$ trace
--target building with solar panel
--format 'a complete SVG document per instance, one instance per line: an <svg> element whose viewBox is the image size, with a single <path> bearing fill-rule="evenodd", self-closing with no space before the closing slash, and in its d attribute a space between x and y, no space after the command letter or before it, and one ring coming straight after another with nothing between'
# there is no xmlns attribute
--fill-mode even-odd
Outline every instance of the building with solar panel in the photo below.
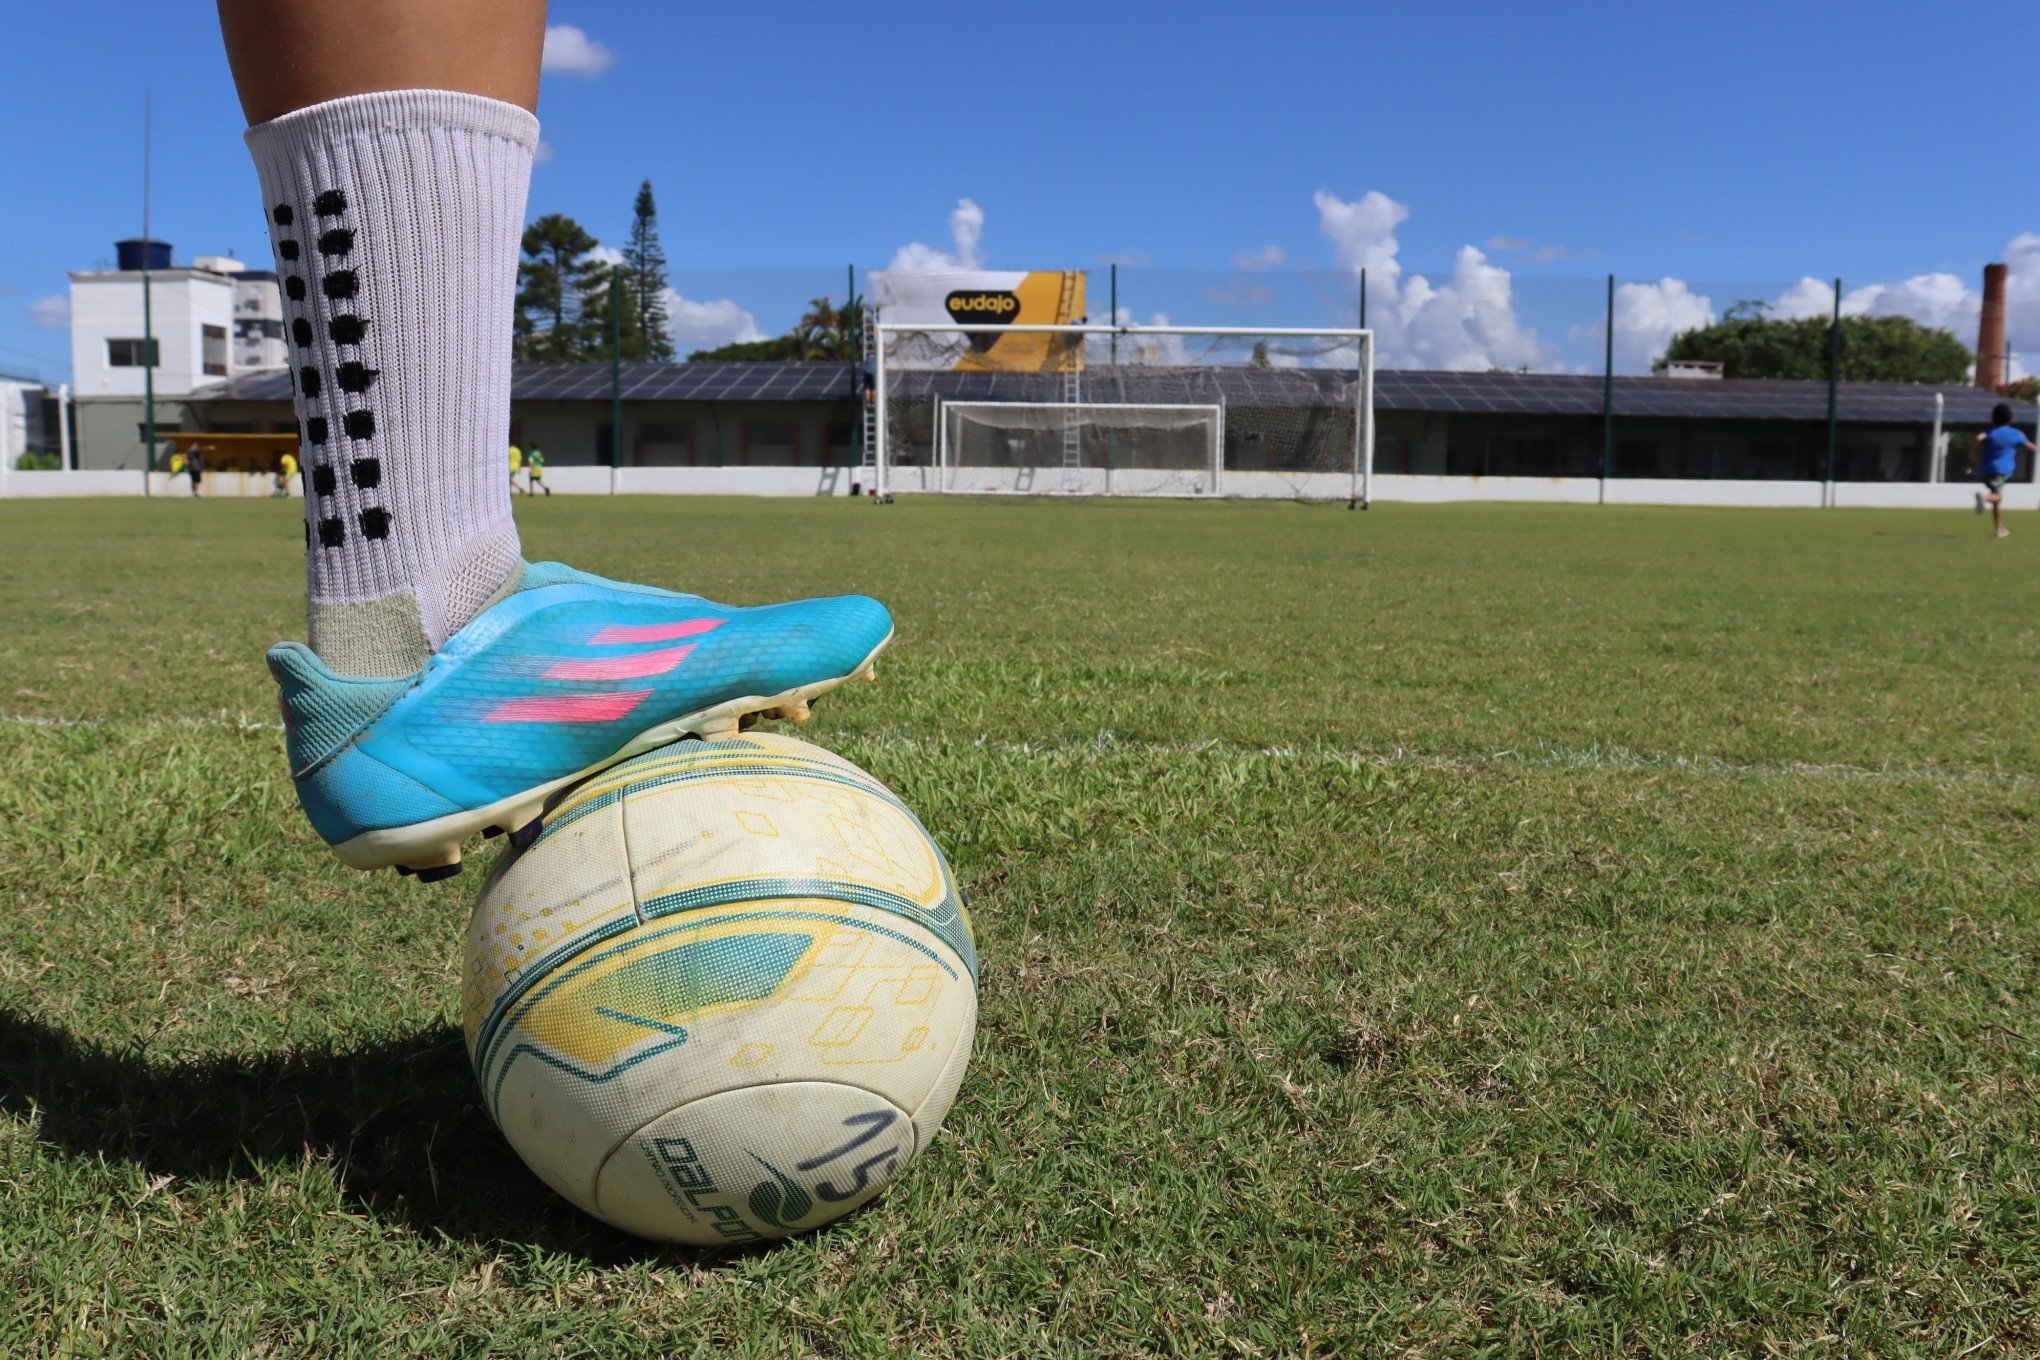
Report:
<svg viewBox="0 0 2040 1360"><path fill-rule="evenodd" d="M737 362L622 365L623 438L617 465L625 469L690 469L705 475L673 481L670 488L790 494L847 494L859 460L860 374L847 363ZM1599 477L1607 433L1600 376L1385 370L1377 376L1374 472L1381 477L1562 479ZM1827 386L1816 382L1617 376L1610 479L1775 482L1821 481L1827 453ZM1995 397L1974 387L1842 382L1837 391L1836 481L1866 484L1962 480L1964 436L1987 425ZM545 449L550 472L610 466L612 391L610 366L519 364L513 373L513 438ZM220 433L294 430L290 384L283 372L267 371L203 388L175 405L186 426ZM1309 370L1241 367L1214 375L1219 398L1233 411L1307 411L1320 399ZM1057 394L1054 374L941 372L926 379L946 401L1051 403ZM1254 422L1234 417L1222 452L1227 470L1280 472L1299 450L1254 438ZM116 466L139 455L138 447L80 451L82 467ZM1172 395L1166 370L1159 370L1151 392L1128 395L1160 404ZM1936 417L1950 439L1953 456L1934 457ZM2016 418L2030 423L2035 410L2021 405Z"/></svg>

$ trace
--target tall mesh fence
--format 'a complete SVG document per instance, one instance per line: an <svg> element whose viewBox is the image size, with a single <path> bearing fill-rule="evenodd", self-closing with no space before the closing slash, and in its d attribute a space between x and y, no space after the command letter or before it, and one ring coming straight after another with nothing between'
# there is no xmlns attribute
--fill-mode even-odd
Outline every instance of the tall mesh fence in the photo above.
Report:
<svg viewBox="0 0 2040 1360"><path fill-rule="evenodd" d="M884 361L878 365L889 489L1185 495L1242 492L1347 497L1363 466L1367 347L1357 335L1135 331L1070 336L1031 371L1014 371L974 357L969 333L931 327L883 331Z"/></svg>

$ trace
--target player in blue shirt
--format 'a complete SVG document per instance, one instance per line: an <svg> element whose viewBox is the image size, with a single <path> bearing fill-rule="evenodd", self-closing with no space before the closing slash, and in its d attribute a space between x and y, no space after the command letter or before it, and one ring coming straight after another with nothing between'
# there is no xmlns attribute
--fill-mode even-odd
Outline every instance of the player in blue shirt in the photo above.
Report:
<svg viewBox="0 0 2040 1360"><path fill-rule="evenodd" d="M2012 409L2009 404L2000 402L1993 408L1991 428L1976 437L1972 456L1985 489L1976 494L1976 511L1981 515L1987 506L1992 515L1996 538L2009 537L2009 532L2002 523L2003 488L2015 473L2019 454L2026 451L2036 451L2036 447L2012 422Z"/></svg>

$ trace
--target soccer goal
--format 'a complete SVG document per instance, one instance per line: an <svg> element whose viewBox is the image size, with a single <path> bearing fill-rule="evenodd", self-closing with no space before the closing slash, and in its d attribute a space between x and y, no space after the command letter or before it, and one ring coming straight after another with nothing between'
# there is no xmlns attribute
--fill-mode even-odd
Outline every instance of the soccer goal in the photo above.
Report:
<svg viewBox="0 0 2040 1360"><path fill-rule="evenodd" d="M1242 496L1367 500L1373 439L1373 346L1367 330L890 323L881 318L873 329L874 475L879 493L933 493L1152 496Z"/></svg>

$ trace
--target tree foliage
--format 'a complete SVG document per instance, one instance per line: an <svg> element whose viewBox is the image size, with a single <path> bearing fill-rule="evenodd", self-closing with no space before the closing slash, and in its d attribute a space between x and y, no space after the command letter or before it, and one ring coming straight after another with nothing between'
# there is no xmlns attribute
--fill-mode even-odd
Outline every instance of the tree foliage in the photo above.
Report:
<svg viewBox="0 0 2040 1360"><path fill-rule="evenodd" d="M522 239L514 322L516 355L519 359L553 362L576 362L599 356L605 348L607 327L603 323L608 269L591 255L600 242L571 218L562 214L546 214L527 226Z"/></svg>
<svg viewBox="0 0 2040 1360"><path fill-rule="evenodd" d="M1821 316L1789 320L1768 317L1765 304L1744 302L1729 309L1717 323L1678 334L1652 369L1662 372L1670 361L1718 361L1726 378L1778 378L1824 381L1828 376L1831 342L1830 320ZM1951 333L1899 316L1844 316L1841 321L1841 361L1839 373L1841 380L1953 384L1965 381L1973 360L1967 348Z"/></svg>
<svg viewBox="0 0 2040 1360"><path fill-rule="evenodd" d="M675 357L664 296L668 286L667 261L659 242L656 206L650 181L645 179L636 195L629 241L624 251L624 265L627 272L632 325L626 327L624 354L625 359L669 361Z"/></svg>
<svg viewBox="0 0 2040 1360"><path fill-rule="evenodd" d="M688 354L689 361L706 362L743 361L849 361L855 359L863 320L863 299L854 297L844 306L839 307L827 297L812 299L806 311L787 334L763 340L733 342Z"/></svg>

